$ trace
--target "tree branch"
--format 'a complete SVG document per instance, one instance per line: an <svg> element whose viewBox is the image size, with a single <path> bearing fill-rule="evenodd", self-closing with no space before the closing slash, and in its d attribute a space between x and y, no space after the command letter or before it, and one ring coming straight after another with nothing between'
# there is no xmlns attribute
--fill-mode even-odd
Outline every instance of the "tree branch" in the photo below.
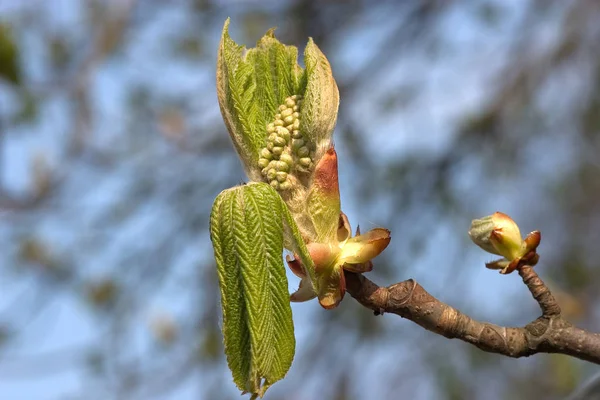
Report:
<svg viewBox="0 0 600 400"><path fill-rule="evenodd" d="M504 327L485 322L477 321L435 298L415 281L411 279L385 287L380 287L362 275L345 271L347 292L362 305L374 311L376 315L387 313L393 313L410 320L430 331L449 338L456 338L476 346L482 350L517 358L538 353L556 353L565 354L598 364L600 364L600 334L586 331L575 327L561 316L561 310L550 291L531 266L524 265L518 269L519 274L542 310L542 316L523 327Z"/></svg>

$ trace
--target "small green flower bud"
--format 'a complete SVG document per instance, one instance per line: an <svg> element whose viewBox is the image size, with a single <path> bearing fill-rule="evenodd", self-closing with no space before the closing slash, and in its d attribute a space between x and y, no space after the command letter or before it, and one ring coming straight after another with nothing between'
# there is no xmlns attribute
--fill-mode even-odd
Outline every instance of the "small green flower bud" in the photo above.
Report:
<svg viewBox="0 0 600 400"><path fill-rule="evenodd" d="M294 116L290 115L285 117L284 116L283 122L284 120L284 124L288 125L289 124L293 124L294 120L295 120ZM291 113L291 110L290 111Z"/></svg>
<svg viewBox="0 0 600 400"><path fill-rule="evenodd" d="M285 122L285 118L292 115L293 113L293 112L292 108L287 108L284 105L280 106L280 111L282 106L283 108L283 109L281 113L281 116L284 120Z"/></svg>
<svg viewBox="0 0 600 400"><path fill-rule="evenodd" d="M292 133L292 138L297 139L302 139L302 135L299 130L294 130Z"/></svg>
<svg viewBox="0 0 600 400"><path fill-rule="evenodd" d="M270 169L274 169L276 172L278 169L279 161L277 160L272 160L269 164L268 168Z"/></svg>
<svg viewBox="0 0 600 400"><path fill-rule="evenodd" d="M289 190L293 187L292 186L290 182L286 180L286 181L280 183L279 186L279 190L283 191L288 190Z"/></svg>
<svg viewBox="0 0 600 400"><path fill-rule="evenodd" d="M277 173L276 169L272 168L270 169L269 169L266 175L269 180L275 179Z"/></svg>
<svg viewBox="0 0 600 400"><path fill-rule="evenodd" d="M274 126L284 126L284 122L280 119L276 118L274 122L273 121Z"/></svg>
<svg viewBox="0 0 600 400"><path fill-rule="evenodd" d="M283 112L282 113L282 115L284 111L287 110L288 107L284 104L283 104L278 107L279 111Z"/></svg>
<svg viewBox="0 0 600 400"><path fill-rule="evenodd" d="M303 157L304 158L300 158L298 161L300 165L307 168L311 166L312 161L311 159L307 157Z"/></svg>
<svg viewBox="0 0 600 400"><path fill-rule="evenodd" d="M304 142L305 143L303 139L292 139L291 145L293 150L296 151L303 146L304 146Z"/></svg>
<svg viewBox="0 0 600 400"><path fill-rule="evenodd" d="M283 153L280 157L279 159L280 161L285 163L288 167L292 165L293 163L293 158L287 153Z"/></svg>
<svg viewBox="0 0 600 400"><path fill-rule="evenodd" d="M269 164L269 160L265 158L259 158L258 163L259 167L262 168L266 168Z"/></svg>
<svg viewBox="0 0 600 400"><path fill-rule="evenodd" d="M283 127L277 127L276 131L278 136L282 138L287 142L290 138L290 131L287 129Z"/></svg>
<svg viewBox="0 0 600 400"><path fill-rule="evenodd" d="M293 100L293 95L292 97L288 97L285 101L285 106L289 107L290 108L297 107L295 100L294 98Z"/></svg>
<svg viewBox="0 0 600 400"><path fill-rule="evenodd" d="M307 157L309 154L309 149L305 146L301 146L297 151L297 155L300 157Z"/></svg>
<svg viewBox="0 0 600 400"><path fill-rule="evenodd" d="M287 144L287 140L282 137L278 136L274 139L274 141L273 142L275 146L279 146L282 147L286 145Z"/></svg>
<svg viewBox="0 0 600 400"><path fill-rule="evenodd" d="M297 119L293 122L293 130L295 131L299 131L300 125L300 121L301 120Z"/></svg>
<svg viewBox="0 0 600 400"><path fill-rule="evenodd" d="M265 159L270 160L272 159L272 155L270 151L266 148L263 148L260 153L260 157Z"/></svg>
<svg viewBox="0 0 600 400"><path fill-rule="evenodd" d="M283 147L276 147L274 146L271 150L274 155L276 156L280 156L283 152Z"/></svg>
<svg viewBox="0 0 600 400"><path fill-rule="evenodd" d="M273 123L269 123L267 126L267 131L268 133L272 133L275 132L275 125Z"/></svg>
<svg viewBox="0 0 600 400"><path fill-rule="evenodd" d="M278 181L276 180L272 180L268 183L275 189L278 190L280 185Z"/></svg>
<svg viewBox="0 0 600 400"><path fill-rule="evenodd" d="M279 171L288 172L290 167L287 162L282 161L278 161L276 166L276 170Z"/></svg>
<svg viewBox="0 0 600 400"><path fill-rule="evenodd" d="M289 175L285 172L277 172L276 174L276 178L279 182L283 182L287 180L287 175Z"/></svg>

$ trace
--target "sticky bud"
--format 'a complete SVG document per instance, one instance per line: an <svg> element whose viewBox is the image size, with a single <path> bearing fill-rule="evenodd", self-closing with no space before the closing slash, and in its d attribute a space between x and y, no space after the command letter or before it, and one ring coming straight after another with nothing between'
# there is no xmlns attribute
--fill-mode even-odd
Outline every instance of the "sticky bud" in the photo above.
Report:
<svg viewBox="0 0 600 400"><path fill-rule="evenodd" d="M529 234L525 240L522 239L518 225L507 215L500 212L497 212L492 215L473 220L468 233L473 242L487 252L505 257L503 259L492 262L486 264L487 268L494 269L501 269L501 273L505 274L513 271L521 264L528 263L532 265L536 264L538 258L536 250L541 238L539 231L535 231Z"/></svg>
<svg viewBox="0 0 600 400"><path fill-rule="evenodd" d="M468 234L473 242L484 250L493 254L500 255L510 260L522 256L525 248L518 226L508 215L499 212L494 214L480 219L473 220Z"/></svg>

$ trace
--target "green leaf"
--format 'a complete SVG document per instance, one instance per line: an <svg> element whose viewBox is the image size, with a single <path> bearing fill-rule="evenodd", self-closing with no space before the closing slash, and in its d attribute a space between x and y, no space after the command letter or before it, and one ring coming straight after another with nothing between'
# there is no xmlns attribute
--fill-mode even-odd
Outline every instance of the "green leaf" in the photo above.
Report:
<svg viewBox="0 0 600 400"><path fill-rule="evenodd" d="M273 188L263 183L252 183L223 191L214 202L211 214L210 229L219 278L223 316L223 330L226 356L234 381L239 389L262 397L270 385L283 378L291 366L295 349L295 341L286 274L282 259L284 228L284 219L288 225L291 218L284 203Z"/></svg>
<svg viewBox="0 0 600 400"><path fill-rule="evenodd" d="M304 101L307 106L303 107L301 115L302 123L300 129L302 133L316 144L319 153L327 150L330 144L330 140L336 123L339 104L339 93L337 85L333 76L330 64L325 56L310 37L304 53L304 59L306 67L305 80L306 78L306 88L304 94Z"/></svg>
<svg viewBox="0 0 600 400"><path fill-rule="evenodd" d="M237 152L242 160L247 174L252 180L261 181L260 169L257 163L260 149L265 146L267 136L266 125L273 120L279 106L287 97L299 93L304 71L297 65L297 47L281 44L274 36L274 29L269 30L258 42L256 47L248 50L231 39L228 32L229 18L225 23L218 54L217 67L217 91L221 112Z"/></svg>

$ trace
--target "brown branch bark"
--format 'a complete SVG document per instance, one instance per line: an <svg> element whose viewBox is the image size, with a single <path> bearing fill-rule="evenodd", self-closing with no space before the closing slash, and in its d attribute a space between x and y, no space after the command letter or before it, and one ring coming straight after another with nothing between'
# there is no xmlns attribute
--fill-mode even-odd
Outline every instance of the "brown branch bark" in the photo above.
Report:
<svg viewBox="0 0 600 400"><path fill-rule="evenodd" d="M538 353L561 353L595 363L600 365L600 334L591 332L575 327L561 316L561 310L550 291L531 266L523 266L518 269L519 274L542 310L540 317L523 327L505 327L475 320L456 309L438 300L412 279L397 283L387 287L380 287L362 275L345 271L347 292L362 305L374 311L376 315L387 313L393 313L410 320L430 331L448 338L456 338L476 346L485 351L517 358Z"/></svg>

